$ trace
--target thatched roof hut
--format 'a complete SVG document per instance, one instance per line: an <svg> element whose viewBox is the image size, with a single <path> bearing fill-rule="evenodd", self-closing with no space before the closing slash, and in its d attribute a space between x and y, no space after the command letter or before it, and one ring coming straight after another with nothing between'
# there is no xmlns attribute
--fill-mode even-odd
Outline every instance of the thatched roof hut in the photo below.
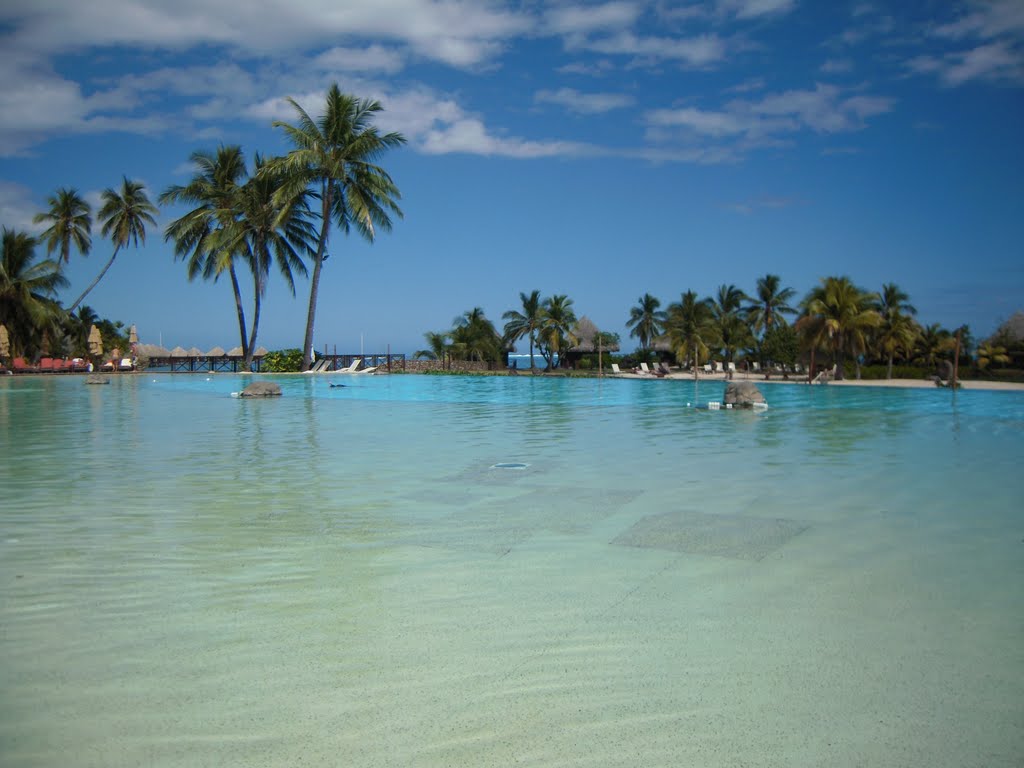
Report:
<svg viewBox="0 0 1024 768"><path fill-rule="evenodd" d="M568 353L578 355L594 353L598 352L597 337L599 330L595 324L586 316L582 316L577 322L575 333L577 337L577 344L568 349ZM602 352L619 352L619 344L615 342L607 345L603 343L599 346Z"/></svg>
<svg viewBox="0 0 1024 768"><path fill-rule="evenodd" d="M174 358L186 358L190 357L190 353L181 346L177 346L171 350L169 357Z"/></svg>
<svg viewBox="0 0 1024 768"><path fill-rule="evenodd" d="M243 350L241 346L236 346L226 353L228 357L239 358L243 358L244 354Z"/></svg>
<svg viewBox="0 0 1024 768"><path fill-rule="evenodd" d="M226 354L222 347L217 346L205 353L205 356L209 358L221 357L225 357Z"/></svg>

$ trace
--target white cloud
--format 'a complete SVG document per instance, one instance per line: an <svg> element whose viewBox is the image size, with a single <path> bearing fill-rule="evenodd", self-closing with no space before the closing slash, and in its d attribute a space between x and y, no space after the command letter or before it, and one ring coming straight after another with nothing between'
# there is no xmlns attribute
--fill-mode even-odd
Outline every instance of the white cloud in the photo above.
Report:
<svg viewBox="0 0 1024 768"><path fill-rule="evenodd" d="M9 229L29 232L36 235L46 226L33 224L32 218L43 209L32 202L32 192L22 185L7 181L0 180L0 224Z"/></svg>
<svg viewBox="0 0 1024 768"><path fill-rule="evenodd" d="M640 16L641 8L637 2L610 2L598 5L568 5L550 9L544 14L543 31L558 34L584 34L611 29L618 29L631 26Z"/></svg>
<svg viewBox="0 0 1024 768"><path fill-rule="evenodd" d="M555 141L532 141L519 138L504 138L491 135L480 120L475 118L465 118L438 130L429 131L422 139L421 150L429 154L463 153L488 156L500 156L525 159L566 156L592 155L596 153L595 148L573 142Z"/></svg>
<svg viewBox="0 0 1024 768"><path fill-rule="evenodd" d="M526 14L471 0L392 0L368 3L340 3L324 0L296 3L286 0L264 0L255 8L241 12L237 3L205 0L179 0L171 5L159 0L96 0L86 3L69 0L64 2L26 3L6 8L0 19L16 29L18 46L41 53L68 52L99 46L142 46L174 50L209 44L224 45L258 56L346 40L374 38L404 43L420 55L456 66L476 66L500 50L500 41L532 30L536 21Z"/></svg>
<svg viewBox="0 0 1024 768"><path fill-rule="evenodd" d="M618 109L629 107L634 103L634 98L626 94L610 93L582 93L572 88L563 88L555 91L543 90L536 93L535 100L539 103L549 103L564 106L570 111L582 114L599 114Z"/></svg>
<svg viewBox="0 0 1024 768"><path fill-rule="evenodd" d="M1005 35L1020 37L1024 32L1024 4L1017 0L985 0L981 3L976 0L970 4L971 11L955 21L936 28L935 33L940 36L955 39L973 36L984 38L992 38Z"/></svg>
<svg viewBox="0 0 1024 768"><path fill-rule="evenodd" d="M578 47L604 54L625 55L648 57L657 60L672 60L696 67L705 66L722 60L725 55L725 43L718 37L712 34L686 38L658 37L648 37L640 36L628 31L623 31L614 35L592 40L575 40L572 44Z"/></svg>
<svg viewBox="0 0 1024 768"><path fill-rule="evenodd" d="M737 154L759 147L784 146L791 136L806 130L826 134L856 131L863 128L867 119L891 110L894 102L888 98L861 94L846 97L838 87L818 84L813 90L794 90L766 95L759 100L737 99L716 110L703 110L691 106L648 111L644 117L648 130L647 137L653 141L717 145Z"/></svg>
<svg viewBox="0 0 1024 768"><path fill-rule="evenodd" d="M734 15L740 19L750 19L768 15L788 13L795 8L796 0L719 0L718 5L719 10Z"/></svg>
<svg viewBox="0 0 1024 768"><path fill-rule="evenodd" d="M851 72L854 68L853 60L848 58L840 59L827 59L820 67L820 71L827 74L842 74Z"/></svg>

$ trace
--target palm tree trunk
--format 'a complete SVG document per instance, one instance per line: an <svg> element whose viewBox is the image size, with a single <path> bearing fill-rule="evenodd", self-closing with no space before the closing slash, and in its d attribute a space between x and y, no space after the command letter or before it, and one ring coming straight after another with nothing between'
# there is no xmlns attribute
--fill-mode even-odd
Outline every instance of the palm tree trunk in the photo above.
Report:
<svg viewBox="0 0 1024 768"><path fill-rule="evenodd" d="M109 261L99 274L88 287L68 309L67 311L69 314L75 310L84 299L95 287L100 281L114 262L120 249L120 244L115 249Z"/></svg>
<svg viewBox="0 0 1024 768"><path fill-rule="evenodd" d="M305 333L303 351L302 372L310 369L312 351L315 317L319 284L325 248L330 226L331 217L331 185L324 181L322 188L322 214L321 231L316 254L315 254L313 274L311 280L310 296Z"/></svg>
<svg viewBox="0 0 1024 768"><path fill-rule="evenodd" d="M254 301L254 314L252 328L247 347L244 351L244 367L246 372L250 371L252 362L261 310L261 281L258 277L256 280L256 291Z"/></svg>
<svg viewBox="0 0 1024 768"><path fill-rule="evenodd" d="M233 262L229 269L229 273L235 298L237 317L238 319L241 343L244 355L248 357L250 348L247 343L246 334L246 325L244 317L244 309L241 296L239 283Z"/></svg>
<svg viewBox="0 0 1024 768"><path fill-rule="evenodd" d="M890 353L888 357L887 366L887 379L892 379L893 366L894 358L894 354Z"/></svg>

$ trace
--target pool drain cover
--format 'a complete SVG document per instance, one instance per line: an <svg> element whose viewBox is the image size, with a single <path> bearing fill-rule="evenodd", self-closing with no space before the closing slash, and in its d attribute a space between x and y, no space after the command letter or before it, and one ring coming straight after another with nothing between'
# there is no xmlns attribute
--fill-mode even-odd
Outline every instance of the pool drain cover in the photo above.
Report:
<svg viewBox="0 0 1024 768"><path fill-rule="evenodd" d="M503 462L501 463L497 463L491 466L492 469L514 469L519 470L527 468L530 464L518 462Z"/></svg>

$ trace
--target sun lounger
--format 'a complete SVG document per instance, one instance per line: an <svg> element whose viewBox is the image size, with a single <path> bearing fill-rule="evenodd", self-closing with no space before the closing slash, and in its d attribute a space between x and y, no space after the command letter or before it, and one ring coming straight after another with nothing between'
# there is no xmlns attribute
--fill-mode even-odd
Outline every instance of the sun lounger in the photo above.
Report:
<svg viewBox="0 0 1024 768"><path fill-rule="evenodd" d="M710 375L713 373L713 369L711 364L705 364L703 367L703 372L708 375Z"/></svg>
<svg viewBox="0 0 1024 768"><path fill-rule="evenodd" d="M612 363L611 365L612 373L615 375L621 375L622 373L618 364L616 363Z"/></svg>
<svg viewBox="0 0 1024 768"><path fill-rule="evenodd" d="M16 373L34 373L39 372L39 368L29 364L21 357L17 357L12 360L12 370Z"/></svg>
<svg viewBox="0 0 1024 768"><path fill-rule="evenodd" d="M329 363L329 360L326 358L322 358L321 360L317 361L312 365L310 369L304 372L308 374L324 372L324 370Z"/></svg>
<svg viewBox="0 0 1024 768"><path fill-rule="evenodd" d="M356 373L361 365L362 363L362 358L355 358L349 366L335 370L336 371L329 371L329 373Z"/></svg>
<svg viewBox="0 0 1024 768"><path fill-rule="evenodd" d="M118 368L122 371L133 371L135 366L130 358L121 358Z"/></svg>
<svg viewBox="0 0 1024 768"><path fill-rule="evenodd" d="M639 365L641 372L645 374L650 374L653 372L649 368L646 362L641 362Z"/></svg>

